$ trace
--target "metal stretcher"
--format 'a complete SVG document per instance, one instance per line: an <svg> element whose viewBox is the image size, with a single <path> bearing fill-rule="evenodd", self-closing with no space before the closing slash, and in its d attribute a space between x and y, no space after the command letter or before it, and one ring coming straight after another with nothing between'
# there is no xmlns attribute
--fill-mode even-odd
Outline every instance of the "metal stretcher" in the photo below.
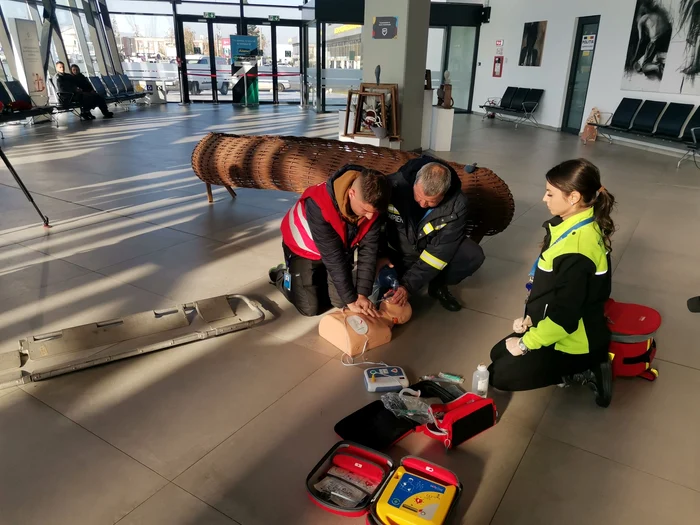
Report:
<svg viewBox="0 0 700 525"><path fill-rule="evenodd" d="M120 360L191 343L247 329L264 321L265 315L258 303L242 295L223 295L163 309L147 311L119 318L102 321L32 336L19 341L19 349L12 352L0 353L0 389L7 388L54 377Z"/></svg>

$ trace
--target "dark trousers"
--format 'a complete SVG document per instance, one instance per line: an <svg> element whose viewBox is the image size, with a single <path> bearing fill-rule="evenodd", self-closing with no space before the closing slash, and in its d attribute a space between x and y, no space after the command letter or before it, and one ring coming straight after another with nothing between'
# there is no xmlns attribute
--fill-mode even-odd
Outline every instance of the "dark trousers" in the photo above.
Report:
<svg viewBox="0 0 700 525"><path fill-rule="evenodd" d="M279 272L276 278L276 286L286 298L303 316L317 316L334 307L343 308L345 304L339 296L335 287L330 279L326 268L322 261L311 260L294 254L287 246L283 244L286 265L291 277L291 289L287 290L284 284L284 272Z"/></svg>
<svg viewBox="0 0 700 525"><path fill-rule="evenodd" d="M485 259L483 249L476 243L467 237L465 237L460 244L455 254L444 269L433 280L430 284L437 287L447 285L454 285L458 284L468 277L474 274L482 265ZM401 277L419 260L420 252L414 252L403 254L390 249L389 258Z"/></svg>
<svg viewBox="0 0 700 525"><path fill-rule="evenodd" d="M535 389L562 383L565 376L583 372L595 365L595 360L590 353L578 355L569 354L555 350L553 346L533 350L522 356L514 356L507 350L505 342L507 337L493 347L490 355L492 362L488 368L490 373L489 381L492 386L505 391L518 391ZM514 334L508 337L521 337L520 335Z"/></svg>
<svg viewBox="0 0 700 525"><path fill-rule="evenodd" d="M99 108L103 115L108 115L109 110L105 100L102 96L95 92L84 92L75 95L75 100L81 103L81 111L85 114L96 107Z"/></svg>

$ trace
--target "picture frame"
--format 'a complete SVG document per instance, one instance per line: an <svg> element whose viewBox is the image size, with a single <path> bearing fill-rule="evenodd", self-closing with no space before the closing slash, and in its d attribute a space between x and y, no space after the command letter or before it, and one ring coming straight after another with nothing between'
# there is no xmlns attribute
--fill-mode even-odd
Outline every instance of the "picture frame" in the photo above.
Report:
<svg viewBox="0 0 700 525"><path fill-rule="evenodd" d="M358 98L353 129L353 136L376 136L368 121L379 117L381 127L386 128L389 135L389 128L386 127L387 120L386 101L386 97L384 93L365 92L360 90L356 92ZM364 108L369 99L371 101L368 109Z"/></svg>
<svg viewBox="0 0 700 525"><path fill-rule="evenodd" d="M398 84L387 84L365 83L360 83L360 91L367 93L382 93L385 95L386 123L386 128L390 138L400 139L400 131L398 109Z"/></svg>

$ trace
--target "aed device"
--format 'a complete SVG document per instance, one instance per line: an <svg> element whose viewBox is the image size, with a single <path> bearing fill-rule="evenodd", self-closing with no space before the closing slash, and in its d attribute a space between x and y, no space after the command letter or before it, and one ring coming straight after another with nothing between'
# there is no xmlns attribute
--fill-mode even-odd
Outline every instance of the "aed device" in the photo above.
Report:
<svg viewBox="0 0 700 525"><path fill-rule="evenodd" d="M397 392L409 386L409 382L405 373L401 367L389 366L384 366L380 367L370 368L364 371L364 380L366 389L370 392Z"/></svg>
<svg viewBox="0 0 700 525"><path fill-rule="evenodd" d="M347 441L341 441L334 446L309 474L306 481L308 495L315 504L328 512L347 517L365 517L367 525L444 525L457 504L462 491L462 485L454 473L438 465L417 457L409 456L402 458L396 467L390 457L367 447ZM347 492L350 496L341 499L342 484L350 485ZM368 484L356 483L363 477L367 478ZM348 504L348 497L354 497L353 505ZM344 470L339 472L337 466L343 465ZM376 485L378 474L382 481Z"/></svg>
<svg viewBox="0 0 700 525"><path fill-rule="evenodd" d="M401 465L390 479L377 502L376 513L383 524L412 525L423 522L436 525L444 523L457 493L455 485L446 485L423 477L408 471Z"/></svg>

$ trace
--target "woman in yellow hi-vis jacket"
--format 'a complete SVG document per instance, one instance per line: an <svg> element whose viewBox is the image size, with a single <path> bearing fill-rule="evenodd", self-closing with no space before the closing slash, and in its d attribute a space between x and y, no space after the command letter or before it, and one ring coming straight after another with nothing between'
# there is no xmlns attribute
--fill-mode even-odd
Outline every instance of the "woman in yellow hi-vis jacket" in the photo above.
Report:
<svg viewBox="0 0 700 525"><path fill-rule="evenodd" d="M546 233L541 254L534 263L527 286L528 294L524 316L514 322L514 334L498 343L491 351L490 382L496 388L508 391L526 390L570 382L587 382L595 387L598 405L609 406L612 394L612 372L608 357L610 334L604 314L604 306L611 293L610 237L615 228L610 215L616 199L601 185L599 170L585 158L563 162L546 174L546 192L543 198L554 218L544 224Z"/></svg>

